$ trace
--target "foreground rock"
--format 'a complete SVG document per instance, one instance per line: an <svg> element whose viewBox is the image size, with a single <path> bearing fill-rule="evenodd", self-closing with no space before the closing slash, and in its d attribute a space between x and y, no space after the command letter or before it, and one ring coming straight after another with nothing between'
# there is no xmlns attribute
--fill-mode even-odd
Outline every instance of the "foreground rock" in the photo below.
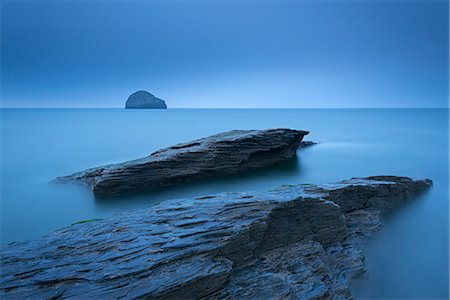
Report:
<svg viewBox="0 0 450 300"><path fill-rule="evenodd" d="M235 130L180 144L160 150L147 157L119 164L104 166L87 170L64 177L59 177L58 181L76 181L84 183L90 186L96 196L111 196L164 187L201 179L234 174L249 170L268 166L295 156L298 147L303 138L309 132L287 129L273 129L269 130Z"/></svg>
<svg viewBox="0 0 450 300"><path fill-rule="evenodd" d="M129 96L128 101L127 99L125 108L128 109L167 109L167 107L165 101L161 99L157 98L153 95L145 91L138 91Z"/></svg>
<svg viewBox="0 0 450 300"><path fill-rule="evenodd" d="M414 181L408 178L388 176L354 179L334 184L287 186L268 192L229 193L186 199L170 200L149 209L131 211L103 220L71 226L34 241L10 244L1 250L0 298L5 299L63 299L67 298L86 299L200 299L348 299L352 297L349 289L350 281L364 273L364 257L359 247L361 239L380 227L379 212L399 204L426 190L431 184L430 180Z"/></svg>

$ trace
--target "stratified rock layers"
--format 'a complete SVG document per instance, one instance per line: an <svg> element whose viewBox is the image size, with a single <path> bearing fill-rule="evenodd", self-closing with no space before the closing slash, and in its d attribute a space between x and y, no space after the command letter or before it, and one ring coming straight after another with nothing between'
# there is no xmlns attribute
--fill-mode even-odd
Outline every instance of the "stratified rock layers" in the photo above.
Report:
<svg viewBox="0 0 450 300"><path fill-rule="evenodd" d="M10 244L1 250L1 263L0 298L5 299L123 298L128 299L262 299L347 299L352 297L348 286L352 279L364 273L364 257L358 245L362 238L381 226L378 217L379 211L399 204L426 190L431 184L430 180L414 180L404 177L387 176L353 179L333 184L286 186L267 192L229 193L193 198L170 200L148 209L136 210L116 215L108 219L70 226L37 240Z"/></svg>
<svg viewBox="0 0 450 300"><path fill-rule="evenodd" d="M123 163L90 169L67 176L58 178L59 181L76 181L85 183L92 187L95 196L112 196L164 187L201 179L234 174L271 165L295 156L298 147L303 138L308 132L304 131L285 129L271 129L269 130L235 130L211 136L186 143L179 144L158 151L147 157Z"/></svg>

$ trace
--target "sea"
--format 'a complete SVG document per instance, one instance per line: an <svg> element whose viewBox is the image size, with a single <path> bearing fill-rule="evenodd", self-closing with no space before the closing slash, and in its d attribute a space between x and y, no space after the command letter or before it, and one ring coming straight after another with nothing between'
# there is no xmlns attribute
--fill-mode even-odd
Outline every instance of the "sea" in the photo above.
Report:
<svg viewBox="0 0 450 300"><path fill-rule="evenodd" d="M367 276L353 286L355 298L360 299L448 299L449 292L449 109L177 109L155 110L93 109L0 109L1 126L1 244L38 238L55 230L79 221L104 218L126 210L149 207L168 199L211 194L229 191L268 190L284 184L321 183L372 175L396 175L433 179L434 185L429 192L383 216L384 227L365 243ZM296 158L272 167L245 174L169 188L139 195L108 199L95 199L90 190L83 186L72 184L49 184L54 178L95 166L121 162L145 156L159 149L183 142L234 129L265 129L269 128L291 128L311 131L304 139L317 142L314 146L299 150Z"/></svg>

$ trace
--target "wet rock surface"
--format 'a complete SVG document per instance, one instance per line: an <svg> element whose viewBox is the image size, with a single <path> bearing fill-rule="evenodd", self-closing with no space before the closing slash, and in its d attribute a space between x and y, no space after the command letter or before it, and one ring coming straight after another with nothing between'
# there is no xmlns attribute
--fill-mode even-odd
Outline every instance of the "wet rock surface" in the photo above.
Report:
<svg viewBox="0 0 450 300"><path fill-rule="evenodd" d="M129 96L128 100L127 98L125 109L166 109L167 107L165 101L161 99L157 98L152 94L146 91L137 91Z"/></svg>
<svg viewBox="0 0 450 300"><path fill-rule="evenodd" d="M178 144L155 152L147 157L119 164L110 165L86 170L63 177L59 177L56 181L63 182L72 181L84 183L91 187L96 196L114 196L165 187L207 178L225 176L268 166L295 156L303 137L309 133L304 131L285 129L271 129L269 130L235 130L184 143Z"/></svg>
<svg viewBox="0 0 450 300"><path fill-rule="evenodd" d="M266 192L228 193L167 201L151 208L126 212L103 220L73 225L33 241L13 243L1 249L1 261L0 298L5 299L62 299L66 298L133 299L253 299L352 299L349 287L352 279L364 274L364 257L360 247L361 241L372 232L380 228L379 213L412 198L430 187L431 180L414 180L404 177L381 177L357 178L332 184L285 186Z"/></svg>

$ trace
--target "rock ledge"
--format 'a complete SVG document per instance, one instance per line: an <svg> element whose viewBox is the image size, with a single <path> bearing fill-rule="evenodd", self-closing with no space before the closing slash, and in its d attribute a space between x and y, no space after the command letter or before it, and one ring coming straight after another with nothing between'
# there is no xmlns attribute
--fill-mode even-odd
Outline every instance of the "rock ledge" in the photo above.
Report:
<svg viewBox="0 0 450 300"><path fill-rule="evenodd" d="M204 138L185 143L178 144L155 152L144 158L117 164L99 167L75 173L71 175L57 178L57 181L72 181L84 183L91 187L96 196L115 196L123 194L137 192L175 185L201 179L230 175L271 165L295 156L298 148L304 136L308 134L308 131L285 129L270 129L268 130L235 130L214 135Z"/></svg>
<svg viewBox="0 0 450 300"><path fill-rule="evenodd" d="M380 212L397 205L428 189L431 185L431 180L414 180L405 177L377 176L365 178L357 178L332 184L286 186L267 192L227 193L167 201L151 208L131 211L103 220L70 226L37 240L11 244L1 249L1 261L0 298L5 299L63 299L67 298L134 299L352 299L349 286L352 279L364 274L364 257L359 245L362 239L381 226L378 216Z"/></svg>

